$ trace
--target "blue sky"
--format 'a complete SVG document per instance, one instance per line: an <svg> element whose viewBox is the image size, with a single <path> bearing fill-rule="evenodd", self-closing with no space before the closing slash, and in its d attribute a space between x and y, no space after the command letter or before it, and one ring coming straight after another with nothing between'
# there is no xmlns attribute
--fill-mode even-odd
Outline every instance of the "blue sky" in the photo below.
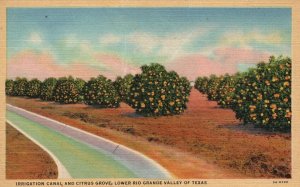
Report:
<svg viewBox="0 0 300 187"><path fill-rule="evenodd" d="M238 57L238 50L243 50L244 53L262 54L283 55L291 56L291 9L283 8L66 8L8 8L7 13L7 55L8 61L25 51L37 54L50 54L53 58L53 64L64 66L70 66L74 63L80 63L97 69L101 71L109 71L109 67L99 60L99 55L111 55L130 65L135 67L152 62L158 62L163 64L174 63L183 58L193 55L201 55L209 60L219 62L225 55L228 59L228 53L224 54L227 50L234 49ZM245 59L234 63L228 63L242 70L256 62L249 62Z"/></svg>

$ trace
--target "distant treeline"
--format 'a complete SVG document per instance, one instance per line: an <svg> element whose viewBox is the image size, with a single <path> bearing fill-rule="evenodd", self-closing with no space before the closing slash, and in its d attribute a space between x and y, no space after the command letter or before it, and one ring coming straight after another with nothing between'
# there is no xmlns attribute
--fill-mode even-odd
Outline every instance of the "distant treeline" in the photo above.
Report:
<svg viewBox="0 0 300 187"><path fill-rule="evenodd" d="M117 77L114 82L101 75L86 82L83 79L70 77L62 77L57 79L53 77L47 78L43 82L37 79L28 80L25 78L17 78L14 80L6 80L6 94L12 96L26 96L32 98L39 98L45 101L52 101L63 104L69 104L83 102L86 104L106 108L112 108L119 107L121 101L125 102L135 109L137 113L147 116L155 116L181 114L187 107L186 106L191 89L189 81L184 77L180 77L176 72L172 71L168 72L161 64L150 64L141 67L142 73L134 75L129 74L123 77Z"/></svg>

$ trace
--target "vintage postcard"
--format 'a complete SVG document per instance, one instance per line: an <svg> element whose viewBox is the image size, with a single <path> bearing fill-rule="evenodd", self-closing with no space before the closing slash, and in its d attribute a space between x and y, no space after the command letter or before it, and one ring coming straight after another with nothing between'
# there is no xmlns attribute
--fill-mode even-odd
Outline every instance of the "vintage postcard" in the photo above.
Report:
<svg viewBox="0 0 300 187"><path fill-rule="evenodd" d="M299 16L296 10L297 2L290 1L220 2L185 1L181 2L103 1L8 1L1 1L1 107L1 168L2 186L218 186L300 186L298 163L299 138L297 96L299 54Z"/></svg>

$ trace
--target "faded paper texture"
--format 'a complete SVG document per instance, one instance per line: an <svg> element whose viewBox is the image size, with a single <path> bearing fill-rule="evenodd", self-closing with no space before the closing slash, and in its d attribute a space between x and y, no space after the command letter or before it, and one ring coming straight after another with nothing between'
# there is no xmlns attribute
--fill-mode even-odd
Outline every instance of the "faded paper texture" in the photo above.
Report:
<svg viewBox="0 0 300 187"><path fill-rule="evenodd" d="M1 123L1 186L197 186L201 185L218 186L299 186L298 135L298 65L299 57L296 52L299 47L299 16L296 10L300 4L292 1L237 1L233 2L169 1L62 1L1 1Z"/></svg>

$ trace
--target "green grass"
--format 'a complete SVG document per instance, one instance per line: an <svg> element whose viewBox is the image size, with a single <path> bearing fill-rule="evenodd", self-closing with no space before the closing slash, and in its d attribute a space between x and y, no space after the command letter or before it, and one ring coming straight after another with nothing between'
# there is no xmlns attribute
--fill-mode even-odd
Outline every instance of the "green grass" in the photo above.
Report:
<svg viewBox="0 0 300 187"><path fill-rule="evenodd" d="M29 135L45 147L55 155L65 167L73 178L131 178L136 177L134 173L117 161L112 158L93 148L85 144L63 135L47 127L43 126L39 124L12 112L7 111L6 116L10 121Z"/></svg>

